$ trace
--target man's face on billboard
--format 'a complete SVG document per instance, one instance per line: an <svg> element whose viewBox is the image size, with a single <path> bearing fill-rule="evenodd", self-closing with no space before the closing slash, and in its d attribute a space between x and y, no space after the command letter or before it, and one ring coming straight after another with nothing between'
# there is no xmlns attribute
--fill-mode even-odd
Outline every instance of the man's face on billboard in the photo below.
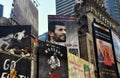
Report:
<svg viewBox="0 0 120 78"><path fill-rule="evenodd" d="M54 36L54 40L57 42L65 42L66 40L66 27L64 26L56 25L55 27Z"/></svg>

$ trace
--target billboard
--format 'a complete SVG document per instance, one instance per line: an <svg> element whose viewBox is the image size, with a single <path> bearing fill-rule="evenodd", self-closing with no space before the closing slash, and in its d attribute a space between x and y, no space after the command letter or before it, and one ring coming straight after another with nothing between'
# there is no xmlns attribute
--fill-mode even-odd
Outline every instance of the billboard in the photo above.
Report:
<svg viewBox="0 0 120 78"><path fill-rule="evenodd" d="M68 52L67 55L68 53L68 70L69 78L95 78L94 68L93 64L90 63L84 60L79 57L74 55L74 54Z"/></svg>
<svg viewBox="0 0 120 78"><path fill-rule="evenodd" d="M31 61L26 58L23 58L17 62L16 61L21 57L19 57L12 55L3 53L5 52L0 52L0 59L1 57L0 62L0 78L9 78L9 76L10 70L11 70L13 65L12 64L16 62L16 65L15 63L14 67L17 72L17 78L30 78L31 70Z"/></svg>
<svg viewBox="0 0 120 78"><path fill-rule="evenodd" d="M117 75L117 71L115 63L114 55L113 51L112 46L111 36L110 29L109 29L103 25L100 24L94 21L93 24L93 31L95 46L96 59L97 63L99 78L118 78Z"/></svg>
<svg viewBox="0 0 120 78"><path fill-rule="evenodd" d="M68 68L69 78L85 78L84 73L84 64L82 63L80 58L76 56L71 53L68 52Z"/></svg>
<svg viewBox="0 0 120 78"><path fill-rule="evenodd" d="M68 78L68 70L67 66L68 68L67 57L67 51L66 47L64 47L62 46L49 43L40 41L39 43L40 47L39 45L38 60L38 68L39 66L38 71L38 78Z"/></svg>
<svg viewBox="0 0 120 78"><path fill-rule="evenodd" d="M119 71L119 78L120 76L120 39L118 35L113 31L111 32L112 34L112 38L115 52L115 56L117 61L118 73Z"/></svg>
<svg viewBox="0 0 120 78"><path fill-rule="evenodd" d="M79 50L78 34L78 26L76 22L76 17L74 16L70 16L56 15L48 15L48 37L47 41L51 43L62 45L67 47L67 51L79 56L80 55Z"/></svg>
<svg viewBox="0 0 120 78"><path fill-rule="evenodd" d="M28 26L24 25L26 26L0 26L0 49L3 50L10 52L13 54L18 54L19 55L24 54L31 53L31 26Z"/></svg>
<svg viewBox="0 0 120 78"><path fill-rule="evenodd" d="M38 35L38 11L36 7L34 5L31 0L14 0L14 2L13 15L11 17L17 21L19 25L30 25L33 27L31 28L32 30L31 29L32 33L34 33L37 37Z"/></svg>

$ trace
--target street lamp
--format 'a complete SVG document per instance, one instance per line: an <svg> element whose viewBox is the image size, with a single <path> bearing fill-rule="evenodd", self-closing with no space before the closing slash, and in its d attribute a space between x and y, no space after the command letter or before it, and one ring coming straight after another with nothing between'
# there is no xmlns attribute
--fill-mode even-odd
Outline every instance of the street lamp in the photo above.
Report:
<svg viewBox="0 0 120 78"><path fill-rule="evenodd" d="M20 61L22 58L30 56L29 52L28 54L24 55L17 60L13 63L12 63L10 71L10 78L17 78L17 71L15 69L16 63Z"/></svg>

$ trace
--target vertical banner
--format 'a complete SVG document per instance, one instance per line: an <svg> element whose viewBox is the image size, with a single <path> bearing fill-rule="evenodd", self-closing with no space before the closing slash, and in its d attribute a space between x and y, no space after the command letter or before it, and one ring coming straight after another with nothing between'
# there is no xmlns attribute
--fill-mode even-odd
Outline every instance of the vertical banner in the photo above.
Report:
<svg viewBox="0 0 120 78"><path fill-rule="evenodd" d="M68 68L69 78L85 78L84 73L84 65L80 58L81 57L78 57L74 55L73 54L68 52Z"/></svg>
<svg viewBox="0 0 120 78"><path fill-rule="evenodd" d="M30 78L31 74L31 60L27 59L28 58L23 58L8 54L6 54L3 52L1 52L0 55L0 78L9 78L10 74L10 70L12 70L13 66L17 73L16 74L16 76L18 78Z"/></svg>
<svg viewBox="0 0 120 78"><path fill-rule="evenodd" d="M48 18L48 41L52 43L62 45L67 47L67 51L79 56L80 55L79 50L78 34L78 26L76 22L76 17L74 16L69 16L55 15L49 15Z"/></svg>
<svg viewBox="0 0 120 78"><path fill-rule="evenodd" d="M0 26L0 49L3 50L10 52L13 54L18 54L19 55L24 54L31 53L31 26L25 25L21 26Z"/></svg>
<svg viewBox="0 0 120 78"><path fill-rule="evenodd" d="M120 78L120 39L118 35L114 32L113 31L112 32L111 31L112 35L113 44L115 52L115 58L116 56L118 70L119 76Z"/></svg>
<svg viewBox="0 0 120 78"><path fill-rule="evenodd" d="M93 31L95 46L96 58L98 70L99 77L102 78L118 78L117 75L117 70L116 68L114 56L112 46L111 35L110 30L106 27L96 22L93 22Z"/></svg>
<svg viewBox="0 0 120 78"><path fill-rule="evenodd" d="M39 66L38 73L38 78L68 78L68 70L67 55L67 51L66 47L65 47L58 45L53 44L40 41L39 43L40 47L39 45L39 50L38 55L39 53L38 57L39 55L38 60L38 68Z"/></svg>

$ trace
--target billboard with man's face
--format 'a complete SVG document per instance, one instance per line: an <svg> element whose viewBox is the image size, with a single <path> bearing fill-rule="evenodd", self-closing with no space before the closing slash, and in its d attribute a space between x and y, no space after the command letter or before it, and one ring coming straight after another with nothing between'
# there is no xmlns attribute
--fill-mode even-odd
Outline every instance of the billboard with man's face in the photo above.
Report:
<svg viewBox="0 0 120 78"><path fill-rule="evenodd" d="M49 15L48 18L48 37L47 41L54 44L57 44L61 45L66 46L68 51L74 54L79 56L80 55L79 50L78 34L78 26L76 22L76 17L74 16L70 16L56 15Z"/></svg>
<svg viewBox="0 0 120 78"><path fill-rule="evenodd" d="M0 49L3 50L7 51L13 54L18 54L19 55L24 54L31 53L31 26L25 26L27 25L23 26L0 26Z"/></svg>
<svg viewBox="0 0 120 78"><path fill-rule="evenodd" d="M99 78L118 78L117 75L117 71L115 62L113 50L112 45L112 43L110 29L109 29L103 25L96 22L93 22L93 31L95 46L96 58L98 70Z"/></svg>

